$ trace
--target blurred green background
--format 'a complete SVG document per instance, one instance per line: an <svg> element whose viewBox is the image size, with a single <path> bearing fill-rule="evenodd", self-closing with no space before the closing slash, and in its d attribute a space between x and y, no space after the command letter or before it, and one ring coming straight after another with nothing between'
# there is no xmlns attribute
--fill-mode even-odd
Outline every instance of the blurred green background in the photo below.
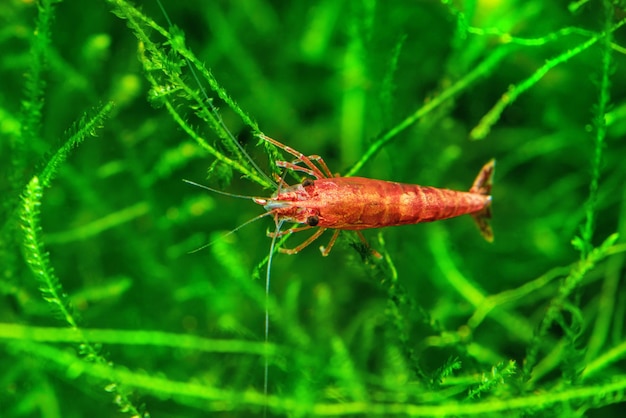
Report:
<svg viewBox="0 0 626 418"><path fill-rule="evenodd" d="M6 1L0 3L0 78L0 179L2 235L0 242L0 417L103 417L149 415L156 417L262 416L265 402L268 416L512 416L615 416L626 388L624 319L626 303L623 239L600 245L615 232L624 232L626 99L624 8L620 2L468 1L162 1L176 29L170 28L157 3L91 2ZM271 268L269 397L263 397L265 268L274 223L267 217L225 237L221 235L264 211L251 201L222 196L183 183L183 178L238 195L268 196L275 192L212 156L172 118L173 110L220 154L249 165L202 117L202 105L192 103L170 75L178 75L186 87L200 89L180 51L191 52L262 132L306 154L322 155L331 170L344 175L359 162L356 175L467 191L480 167L491 158L498 160L493 195L495 243L484 243L469 216L428 224L364 231L370 245L384 255L382 261L361 255L355 234L343 233L330 255L324 259L316 248L329 242L330 232L297 255L276 254ZM199 75L199 79L229 129L266 174L273 170L264 146L257 146L255 129ZM482 119L506 92L514 98L478 140ZM295 247L307 234L292 236L284 246ZM158 67L151 46L168 58ZM156 25L176 35L171 43Z"/></svg>

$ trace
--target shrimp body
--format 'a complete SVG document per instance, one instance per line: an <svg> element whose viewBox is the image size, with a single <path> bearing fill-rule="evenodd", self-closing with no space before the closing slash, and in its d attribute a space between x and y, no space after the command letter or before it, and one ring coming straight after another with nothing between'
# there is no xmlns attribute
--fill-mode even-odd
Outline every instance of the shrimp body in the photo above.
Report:
<svg viewBox="0 0 626 418"><path fill-rule="evenodd" d="M317 231L300 245L292 249L281 248L282 252L293 254L298 252L318 238L327 228L335 231L327 247L321 247L322 255L328 255L341 230L356 230L363 241L365 240L359 231L365 229L430 222L468 214L472 216L484 238L493 242L493 235L489 222L491 215L490 208L492 199L490 194L495 161L491 160L483 166L469 191L465 192L358 177L345 177L333 176L321 157L316 155L308 156L263 135L263 139L281 148L297 158L294 162L277 161L278 166L305 173L314 178L292 186L282 186L271 198L253 198L255 202L272 214L276 222L288 221L303 225L272 234L281 235L317 227Z"/></svg>
<svg viewBox="0 0 626 418"><path fill-rule="evenodd" d="M318 179L284 189L275 196L265 205L267 210L272 210L277 218L317 227L345 230L358 230L430 222L482 211L491 204L491 196L470 192L464 192L357 177L336 177Z"/></svg>

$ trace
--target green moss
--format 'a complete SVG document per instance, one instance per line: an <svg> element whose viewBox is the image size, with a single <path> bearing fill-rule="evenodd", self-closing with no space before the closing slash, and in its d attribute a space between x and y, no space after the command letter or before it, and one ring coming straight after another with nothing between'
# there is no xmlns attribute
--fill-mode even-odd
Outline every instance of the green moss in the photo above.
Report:
<svg viewBox="0 0 626 418"><path fill-rule="evenodd" d="M355 2L164 2L166 18L156 1L138 7L124 0L84 3L40 1L1 4L0 15L8 17L0 32L2 86L0 92L0 236L0 384L2 417L159 416L397 416L577 416L593 409L594 416L615 416L626 389L623 282L626 223L624 176L625 99L623 6L618 2L572 2L570 6L536 0L521 2ZM297 255L274 254L268 298L264 283L273 226L269 216L226 236L225 232L264 212L260 205L191 187L183 178L238 195L269 196L280 169L272 162L291 158L257 137L263 132L306 154L322 155L332 172L465 190L482 164L495 156L498 166L493 193L495 243L484 243L469 218L363 232L381 257L372 257L354 233L343 233L328 258L315 248L328 243L330 232ZM293 247L307 239L307 232L277 239L277 246ZM264 344L265 310L269 312L269 343ZM302 177L288 175L285 180L292 185Z"/></svg>

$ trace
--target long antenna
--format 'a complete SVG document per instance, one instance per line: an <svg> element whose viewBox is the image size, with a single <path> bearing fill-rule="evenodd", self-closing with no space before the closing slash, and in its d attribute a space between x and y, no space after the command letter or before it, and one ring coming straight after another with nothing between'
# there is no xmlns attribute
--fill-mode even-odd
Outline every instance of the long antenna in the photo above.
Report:
<svg viewBox="0 0 626 418"><path fill-rule="evenodd" d="M273 235L271 243L266 272L265 295L265 327L264 340L265 344L264 371L263 391L265 400L267 401L268 389L269 367L269 359L267 353L267 349L269 341L269 296L271 272L271 268L276 241L284 221L285 220L281 220L276 223L276 231ZM264 409L264 418L267 414L267 402L265 402Z"/></svg>
<svg viewBox="0 0 626 418"><path fill-rule="evenodd" d="M211 112L218 122L221 128L226 132L227 136L230 140L239 150L245 157L252 167L264 178L272 185L277 186L277 184L262 170L260 168L230 131L224 122L216 107L212 103L195 70L190 60L185 56L182 57L186 62L188 67L200 90L205 99L205 102L208 106ZM172 28L173 24L160 0L156 0L156 1L164 16L169 26Z"/></svg>
<svg viewBox="0 0 626 418"><path fill-rule="evenodd" d="M183 179L182 181L191 185L210 191L214 193L223 195L235 198L249 199L253 200L258 198L259 199L267 199L265 198L260 198L253 196L243 195L226 192L203 185L192 181L191 180Z"/></svg>

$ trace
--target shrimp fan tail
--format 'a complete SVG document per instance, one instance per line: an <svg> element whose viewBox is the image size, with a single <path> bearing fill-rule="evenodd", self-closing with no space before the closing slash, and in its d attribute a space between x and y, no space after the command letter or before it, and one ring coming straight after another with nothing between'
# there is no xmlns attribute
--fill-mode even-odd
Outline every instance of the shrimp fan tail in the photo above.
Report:
<svg viewBox="0 0 626 418"><path fill-rule="evenodd" d="M492 181L495 169L495 161L494 158L482 167L469 191L472 193L476 193L489 196L490 198L484 208L477 212L471 214L482 236L489 242L493 242L494 238L493 231L490 224L490 220L492 216L491 211L491 196Z"/></svg>

